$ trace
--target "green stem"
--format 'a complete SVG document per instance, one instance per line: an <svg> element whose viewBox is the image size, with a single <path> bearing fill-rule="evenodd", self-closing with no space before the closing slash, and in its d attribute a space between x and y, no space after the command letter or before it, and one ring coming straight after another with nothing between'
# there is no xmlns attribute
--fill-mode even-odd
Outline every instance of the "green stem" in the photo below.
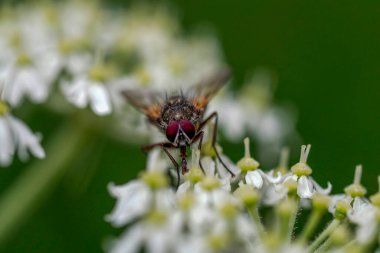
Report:
<svg viewBox="0 0 380 253"><path fill-rule="evenodd" d="M248 212L251 218L254 222L255 223L258 230L260 236L262 237L265 231L264 227L262 223L258 212L258 208L256 207L251 207L253 208L248 208Z"/></svg>
<svg viewBox="0 0 380 253"><path fill-rule="evenodd" d="M323 214L324 213L320 210L313 210L304 228L299 237L299 242L302 243L306 243L306 242L314 232L320 221Z"/></svg>
<svg viewBox="0 0 380 253"><path fill-rule="evenodd" d="M289 218L287 226L288 226L286 238L286 240L289 244L291 242L294 230L294 228L297 218L299 210L299 204L300 200L298 197L296 200L296 210Z"/></svg>
<svg viewBox="0 0 380 253"><path fill-rule="evenodd" d="M324 230L313 242L308 248L307 252L314 252L325 240L336 228L340 225L341 221L334 219Z"/></svg>
<svg viewBox="0 0 380 253"><path fill-rule="evenodd" d="M80 155L80 152L87 139L83 128L73 127L66 126L55 135L47 149L47 157L43 160L37 161L28 168L14 183L10 188L0 199L0 245L2 245L11 234L20 226L22 222L26 220L42 201L41 200L48 195L59 180L69 168L73 158Z"/></svg>
<svg viewBox="0 0 380 253"><path fill-rule="evenodd" d="M315 252L317 253L321 253L325 252L329 249L332 244L332 242L331 238L329 238L323 242L321 246L320 244L320 248L319 246L318 248Z"/></svg>

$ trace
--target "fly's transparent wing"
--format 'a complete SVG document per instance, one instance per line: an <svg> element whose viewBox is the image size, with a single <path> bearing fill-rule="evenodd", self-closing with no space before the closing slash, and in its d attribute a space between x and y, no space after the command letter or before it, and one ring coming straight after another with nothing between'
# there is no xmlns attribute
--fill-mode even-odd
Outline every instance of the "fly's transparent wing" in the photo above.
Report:
<svg viewBox="0 0 380 253"><path fill-rule="evenodd" d="M121 92L121 93L131 105L141 112L145 114L152 123L158 122L162 108L165 102L165 98L163 94L159 92L151 90L125 90Z"/></svg>
<svg viewBox="0 0 380 253"><path fill-rule="evenodd" d="M206 79L194 86L189 89L186 93L190 100L197 109L205 109L205 108L209 102L228 81L231 75L229 69L222 69L214 75Z"/></svg>

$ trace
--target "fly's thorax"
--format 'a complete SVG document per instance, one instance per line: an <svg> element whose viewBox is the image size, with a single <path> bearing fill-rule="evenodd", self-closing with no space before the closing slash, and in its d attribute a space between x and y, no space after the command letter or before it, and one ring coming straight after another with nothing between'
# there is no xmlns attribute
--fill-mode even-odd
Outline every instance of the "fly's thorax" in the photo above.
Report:
<svg viewBox="0 0 380 253"><path fill-rule="evenodd" d="M201 118L201 112L197 109L195 107L186 97L180 96L175 96L170 98L169 98L166 103L161 112L161 117L163 121L167 124L174 121L187 120L191 121L193 124L197 125L199 122Z"/></svg>

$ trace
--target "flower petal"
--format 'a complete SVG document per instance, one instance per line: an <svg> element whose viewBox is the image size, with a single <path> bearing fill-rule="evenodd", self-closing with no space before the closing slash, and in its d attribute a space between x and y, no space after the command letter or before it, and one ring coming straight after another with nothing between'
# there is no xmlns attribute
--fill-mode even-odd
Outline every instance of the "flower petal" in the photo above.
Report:
<svg viewBox="0 0 380 253"><path fill-rule="evenodd" d="M1 142L0 149L0 165L3 166L8 166L12 161L13 156L15 152L15 145L14 141L12 137L12 133L10 129L7 121L5 117L0 117L0 144Z"/></svg>
<svg viewBox="0 0 380 253"><path fill-rule="evenodd" d="M309 181L308 177L304 176L301 176L298 181L297 194L298 194L300 198L311 198L313 195L315 191L314 191L312 182L310 181Z"/></svg>
<svg viewBox="0 0 380 253"><path fill-rule="evenodd" d="M256 170L254 171L249 171L246 176L245 179L247 184L253 185L255 188L260 189L262 187L263 183L263 179L259 172Z"/></svg>
<svg viewBox="0 0 380 253"><path fill-rule="evenodd" d="M100 115L100 116L109 114L112 112L112 108L110 98L107 89L103 85L99 84L91 84L88 91L89 93L90 102L92 110L98 115Z"/></svg>
<svg viewBox="0 0 380 253"><path fill-rule="evenodd" d="M25 160L29 158L28 151L29 151L36 157L41 159L45 157L45 153L44 149L40 146L40 139L38 135L33 134L31 130L27 126L27 125L20 120L14 117L8 116L8 121L15 138L17 145L18 152L20 159Z"/></svg>
<svg viewBox="0 0 380 253"><path fill-rule="evenodd" d="M146 213L147 209L149 208L149 204L151 200L151 193L149 189L142 181L134 180L124 185L116 186L112 183L109 184L108 188L111 195L117 198L117 202L115 207L111 213L106 216L106 220L113 223L116 226L122 226L128 223L134 219L141 216Z"/></svg>

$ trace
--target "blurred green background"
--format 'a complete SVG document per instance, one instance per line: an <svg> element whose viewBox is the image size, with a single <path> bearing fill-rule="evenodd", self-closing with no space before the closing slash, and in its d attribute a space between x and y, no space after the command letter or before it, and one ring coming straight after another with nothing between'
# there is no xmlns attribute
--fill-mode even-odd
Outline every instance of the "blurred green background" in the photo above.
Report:
<svg viewBox="0 0 380 253"><path fill-rule="evenodd" d="M188 30L204 26L211 27L221 42L226 61L233 70L236 88L243 82L249 73L260 67L269 68L279 80L274 99L281 104L294 107L298 117L297 128L304 144L311 143L312 147L309 163L313 169L313 176L324 186L327 181L332 181L335 194L352 182L355 165L362 162L364 169L363 181L371 194L377 190L377 176L380 170L380 1L253 1L206 1L194 0L188 1L166 2L175 8L181 17L182 25ZM101 244L110 236L120 233L104 221L104 216L111 211L115 201L107 193L107 184L112 181L119 185L135 177L145 164L145 157L137 146L130 146L101 137L93 140L96 144L94 150L87 150L93 162L80 158L78 163L64 178L35 210L26 211L29 215L4 246L0 247L0 252L102 252ZM44 133L45 141L62 121L57 115L51 115L48 121L42 108L33 111L33 117L22 118L34 129ZM0 196L25 169L24 164L17 162L10 167L0 170ZM234 159L241 158L243 147L225 143L224 150ZM115 6L127 7L131 2L113 1ZM297 160L299 150L293 150L293 162Z"/></svg>

